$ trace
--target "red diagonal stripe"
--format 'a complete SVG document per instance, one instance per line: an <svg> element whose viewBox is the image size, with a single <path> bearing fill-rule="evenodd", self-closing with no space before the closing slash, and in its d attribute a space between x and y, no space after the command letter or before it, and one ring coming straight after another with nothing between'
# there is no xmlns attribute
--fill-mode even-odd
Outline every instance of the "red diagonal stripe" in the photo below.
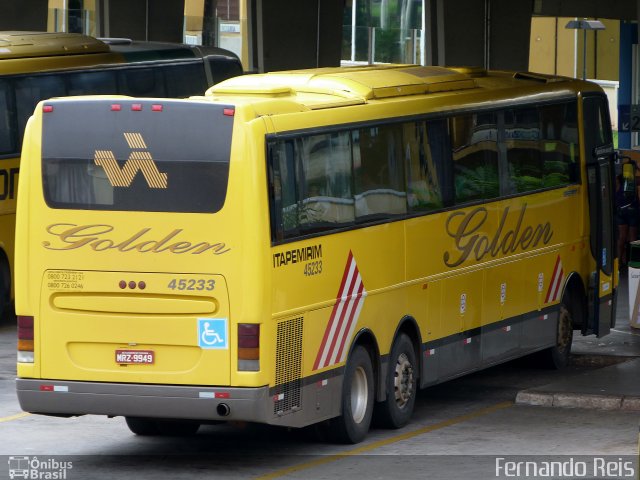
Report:
<svg viewBox="0 0 640 480"><path fill-rule="evenodd" d="M553 273L551 277L550 285L549 285L547 294L545 299L545 303L549 303L551 295L552 294L552 290L554 290L554 283L556 280L556 276L560 262L560 256L558 256L556 260L556 261Z"/></svg>
<svg viewBox="0 0 640 480"><path fill-rule="evenodd" d="M343 351L348 339L348 334L351 329L353 323L356 319L356 314L360 300L363 294L364 288L362 281L360 281L360 286L357 294L354 300L353 309L352 309L343 335L341 339L339 348L338 352L336 356L337 361L341 360Z"/></svg>
<svg viewBox="0 0 640 480"><path fill-rule="evenodd" d="M563 274L563 269L560 269L559 275L558 275L556 288L552 298L554 301L559 299L561 286L562 282Z"/></svg>
<svg viewBox="0 0 640 480"><path fill-rule="evenodd" d="M349 305L352 301L352 296L359 277L359 272L357 266L353 265L355 266L353 274L346 297L347 297L343 308L338 320L334 335L331 342L327 356L327 359L333 358L332 357L338 341L342 341L340 333L343 324L346 318Z"/></svg>
<svg viewBox="0 0 640 480"><path fill-rule="evenodd" d="M323 337L314 365L313 369L317 370L329 337L332 325L335 320L337 310L339 306L341 297L343 296L343 293L353 257L352 253L350 250L338 293L336 302L333 307L332 312Z"/></svg>

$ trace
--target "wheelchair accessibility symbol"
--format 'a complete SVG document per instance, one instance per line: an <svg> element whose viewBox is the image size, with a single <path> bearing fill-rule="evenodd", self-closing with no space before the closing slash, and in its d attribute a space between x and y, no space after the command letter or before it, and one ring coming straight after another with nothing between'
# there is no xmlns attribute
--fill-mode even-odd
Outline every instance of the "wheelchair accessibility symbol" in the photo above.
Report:
<svg viewBox="0 0 640 480"><path fill-rule="evenodd" d="M226 318L198 318L198 344L200 348L209 349L228 349L228 323Z"/></svg>

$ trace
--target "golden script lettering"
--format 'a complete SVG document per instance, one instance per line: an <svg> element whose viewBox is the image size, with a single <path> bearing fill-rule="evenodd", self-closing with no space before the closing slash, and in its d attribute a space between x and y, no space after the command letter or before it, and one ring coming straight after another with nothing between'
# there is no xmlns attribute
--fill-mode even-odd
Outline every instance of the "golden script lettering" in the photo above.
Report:
<svg viewBox="0 0 640 480"><path fill-rule="evenodd" d="M45 230L56 238L61 242L55 245L48 241L43 242L44 247L51 250L71 250L87 246L95 251L117 250L123 252L136 251L140 253L156 253L169 252L177 254L187 253L198 254L210 251L215 255L227 253L231 249L224 243L211 243L205 242L193 243L186 241L175 241L183 229L175 229L158 240L150 238L152 228L143 228L136 233L121 241L105 238L107 234L114 231L115 227L105 224L81 225L62 223L49 225Z"/></svg>
<svg viewBox="0 0 640 480"><path fill-rule="evenodd" d="M542 245L547 245L551 240L553 233L550 222L533 226L522 227L527 206L525 203L521 209L516 225L514 229L503 232L509 211L509 207L504 208L499 225L493 236L479 231L487 220L488 212L485 207L478 207L468 212L453 212L446 221L446 230L448 235L453 238L459 255L454 259L455 253L445 252L443 258L446 265L450 267L455 267L460 265L473 255L474 260L479 261L488 255L495 258L500 254L515 253L518 249L527 250Z"/></svg>

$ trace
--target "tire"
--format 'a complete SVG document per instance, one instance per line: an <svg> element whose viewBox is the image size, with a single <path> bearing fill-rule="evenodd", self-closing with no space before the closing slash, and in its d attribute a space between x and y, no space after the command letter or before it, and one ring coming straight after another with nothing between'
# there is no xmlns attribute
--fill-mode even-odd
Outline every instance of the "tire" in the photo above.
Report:
<svg viewBox="0 0 640 480"><path fill-rule="evenodd" d="M341 401L341 415L329 421L329 430L333 440L340 443L353 444L361 442L367 436L371 422L374 403L374 378L371 358L364 346L357 346L351 354L346 366L343 383Z"/></svg>
<svg viewBox="0 0 640 480"><path fill-rule="evenodd" d="M556 338L556 345L541 352L541 356L540 360L542 365L546 368L559 370L564 368L569 364L573 337L573 317L569 306L571 305L569 300L565 295L560 305Z"/></svg>
<svg viewBox="0 0 640 480"><path fill-rule="evenodd" d="M148 436L159 435L158 425L155 419L150 418L134 417L125 417L126 423L131 432L137 435L144 436Z"/></svg>
<svg viewBox="0 0 640 480"><path fill-rule="evenodd" d="M172 420L136 417L125 417L126 422L128 427L134 434L142 436L190 436L196 434L200 426L198 422L183 420Z"/></svg>
<svg viewBox="0 0 640 480"><path fill-rule="evenodd" d="M184 420L158 420L157 422L160 435L165 436L191 436L196 434L200 427L200 423L194 421Z"/></svg>
<svg viewBox="0 0 640 480"><path fill-rule="evenodd" d="M414 346L407 334L401 333L394 342L389 359L389 365L386 377L386 400L376 405L376 420L382 427L398 429L404 426L410 421L414 408L418 385L418 374L419 370Z"/></svg>
<svg viewBox="0 0 640 480"><path fill-rule="evenodd" d="M13 315L13 308L11 300L11 279L7 261L4 259L0 261L0 324L11 322Z"/></svg>

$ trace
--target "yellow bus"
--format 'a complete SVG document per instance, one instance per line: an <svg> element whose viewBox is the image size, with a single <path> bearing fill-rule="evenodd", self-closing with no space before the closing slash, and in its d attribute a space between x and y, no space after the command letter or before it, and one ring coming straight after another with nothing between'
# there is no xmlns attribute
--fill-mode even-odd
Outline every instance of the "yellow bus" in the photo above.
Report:
<svg viewBox="0 0 640 480"><path fill-rule="evenodd" d="M204 96L183 100L81 97L40 102L27 127L19 192L17 237L18 397L24 411L61 416L93 414L125 417L134 434L194 433L205 422L239 420L298 428L325 421L337 441L358 442L366 436L374 411L381 424L398 429L409 422L418 389L533 352L543 361L560 368L567 362L574 328L585 334L606 335L613 323L617 275L613 236L613 147L606 99L600 88L588 82L529 74L403 65L390 65L283 72L237 77L213 86Z"/></svg>
<svg viewBox="0 0 640 480"><path fill-rule="evenodd" d="M213 84L230 77L242 74L242 65L233 53L213 47L198 47L147 42L134 42L124 39L98 39L78 34L22 32L0 32L0 315L6 317L11 312L15 225L16 196L20 161L19 157L25 124L39 101L52 97L87 94L124 94L142 97L186 97L201 93Z"/></svg>

